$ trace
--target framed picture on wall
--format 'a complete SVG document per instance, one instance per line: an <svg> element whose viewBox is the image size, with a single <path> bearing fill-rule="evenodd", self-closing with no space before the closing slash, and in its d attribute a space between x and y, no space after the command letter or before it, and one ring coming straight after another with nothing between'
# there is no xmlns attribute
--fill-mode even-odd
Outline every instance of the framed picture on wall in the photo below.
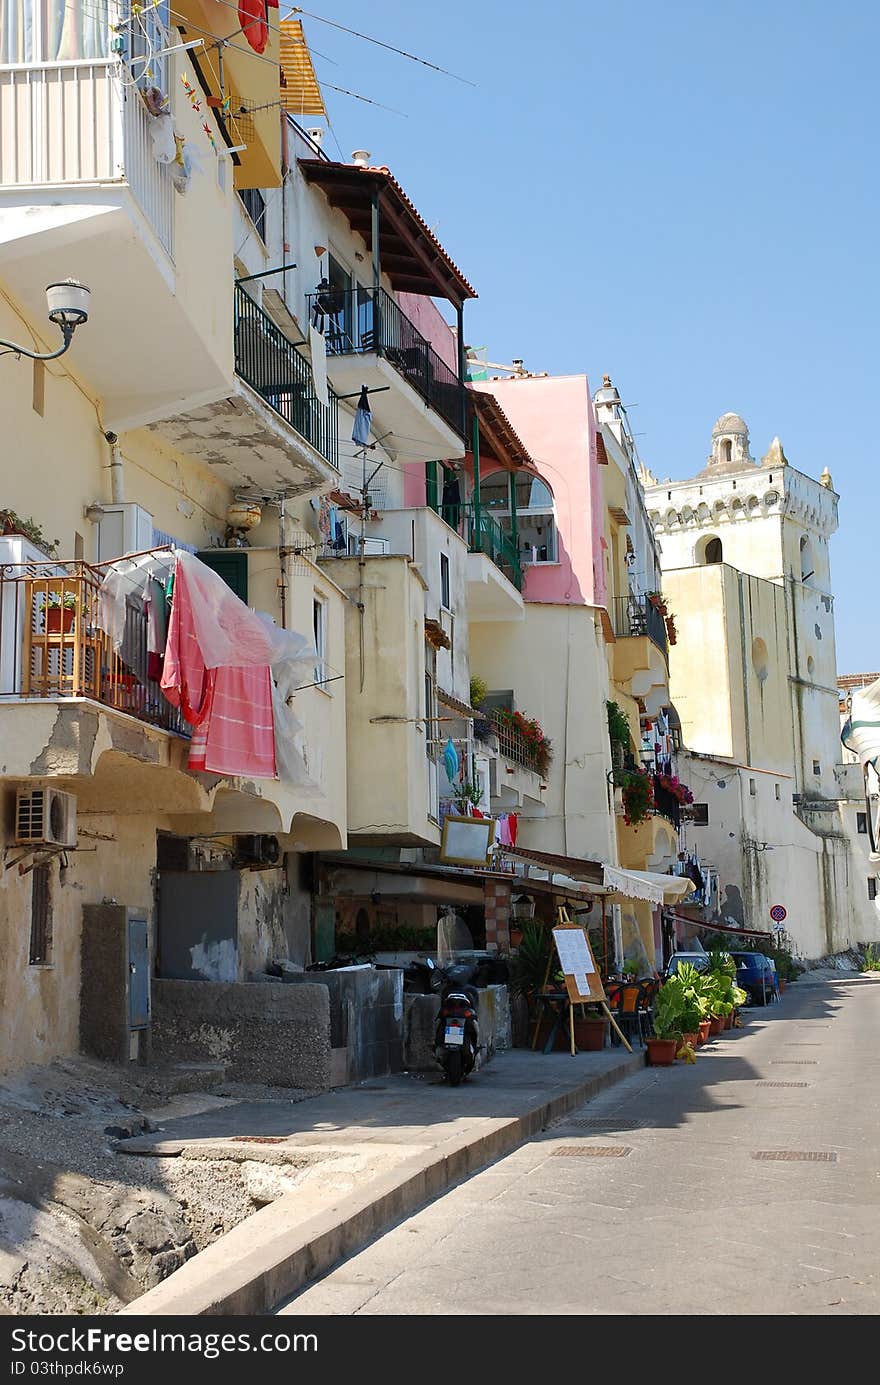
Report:
<svg viewBox="0 0 880 1385"><path fill-rule="evenodd" d="M495 822L494 818L477 818L451 815L444 818L440 854L441 862L485 867L489 861L489 854L494 838Z"/></svg>

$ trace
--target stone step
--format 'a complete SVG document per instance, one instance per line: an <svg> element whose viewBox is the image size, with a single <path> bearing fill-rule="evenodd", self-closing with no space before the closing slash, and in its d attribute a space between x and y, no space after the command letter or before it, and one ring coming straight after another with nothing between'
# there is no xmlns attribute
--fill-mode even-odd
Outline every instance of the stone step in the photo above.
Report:
<svg viewBox="0 0 880 1385"><path fill-rule="evenodd" d="M167 1098L184 1093L213 1091L225 1083L227 1076L227 1067L223 1062L185 1062L150 1065L132 1070L128 1076L129 1086L141 1096Z"/></svg>

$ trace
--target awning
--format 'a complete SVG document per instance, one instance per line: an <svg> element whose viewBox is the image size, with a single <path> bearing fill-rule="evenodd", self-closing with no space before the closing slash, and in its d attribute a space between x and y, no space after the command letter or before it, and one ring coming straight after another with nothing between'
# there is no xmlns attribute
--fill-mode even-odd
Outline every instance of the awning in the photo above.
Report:
<svg viewBox="0 0 880 1385"><path fill-rule="evenodd" d="M603 867L601 862L580 858L576 858L517 846L503 849L502 855L526 862L552 874L558 874L602 888L603 881Z"/></svg>
<svg viewBox="0 0 880 1385"><path fill-rule="evenodd" d="M306 181L320 188L332 206L342 211L353 230L370 246L372 238L373 196L379 201L379 244L381 266L395 290L445 298L457 306L477 294L450 257L394 177L387 168L338 163L324 158L298 160Z"/></svg>
<svg viewBox="0 0 880 1385"><path fill-rule="evenodd" d="M772 939L773 935L771 932L741 928L693 918L673 911L671 916L678 922L687 923L694 927L705 929L710 931L754 938Z"/></svg>
<svg viewBox="0 0 880 1385"><path fill-rule="evenodd" d="M694 883L689 878L635 870L628 870L605 864L603 868L603 883L617 893L625 897L646 901L656 905L671 904L683 900L696 889Z"/></svg>

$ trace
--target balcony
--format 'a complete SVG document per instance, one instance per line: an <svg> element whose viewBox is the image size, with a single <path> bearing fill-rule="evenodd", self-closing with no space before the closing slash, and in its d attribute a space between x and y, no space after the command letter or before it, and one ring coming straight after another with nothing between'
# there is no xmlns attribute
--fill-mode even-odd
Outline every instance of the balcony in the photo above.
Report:
<svg viewBox="0 0 880 1385"><path fill-rule="evenodd" d="M668 642L664 618L644 595L630 595L613 598L611 612L616 642L613 648L613 675L615 683L629 690L632 696L645 699L649 712L655 712L664 700L668 702Z"/></svg>
<svg viewBox="0 0 880 1385"><path fill-rule="evenodd" d="M234 286L234 382L220 399L154 424L155 430L181 450L212 467L239 492L301 496L317 493L337 483L339 438L338 397L328 386L328 405L322 404L315 392L310 363L239 284Z"/></svg>
<svg viewBox="0 0 880 1385"><path fill-rule="evenodd" d="M662 615L645 595L631 595L614 597L613 618L614 634L619 637L634 637L647 636L663 654L664 658L668 658L668 641L665 621Z"/></svg>
<svg viewBox="0 0 880 1385"><path fill-rule="evenodd" d="M403 441L420 440L445 460L464 456L462 387L458 374L447 365L384 289L358 287L350 290L334 289L309 295L310 316L325 333L329 372L340 394L354 394L364 384L377 392L371 400L375 434L392 433Z"/></svg>
<svg viewBox="0 0 880 1385"><path fill-rule="evenodd" d="M92 289L92 323L76 340L75 369L102 396L105 424L118 432L148 423L186 404L220 396L232 380L232 293L223 291L232 258L231 187L220 186L211 150L202 173L193 172L184 197L175 192L170 165L157 158L159 123L146 106L140 87L121 80L120 63L111 54L101 59L0 65L0 274L11 287L18 305L41 333L45 329L45 286L60 276L78 278ZM205 148L205 136L178 78L197 81L187 55L180 52L155 59L153 81L170 95L172 126L196 149ZM172 40L151 11L147 16L156 50Z"/></svg>
<svg viewBox="0 0 880 1385"><path fill-rule="evenodd" d="M31 700L87 699L151 725L189 738L189 727L162 694L159 684L148 672L147 613L129 602L126 610L124 638L117 652L98 620L101 576L82 562L44 563L0 567L0 698Z"/></svg>

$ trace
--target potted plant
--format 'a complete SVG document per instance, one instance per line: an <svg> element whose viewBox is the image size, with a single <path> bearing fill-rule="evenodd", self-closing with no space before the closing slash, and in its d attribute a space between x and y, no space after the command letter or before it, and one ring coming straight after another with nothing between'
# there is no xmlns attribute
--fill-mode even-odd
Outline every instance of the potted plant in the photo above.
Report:
<svg viewBox="0 0 880 1385"><path fill-rule="evenodd" d="M681 988L671 985L673 977L659 989L654 1005L654 1034L646 1039L647 1061L650 1066L672 1066L681 1041L682 1030L681 1025L684 1008L684 1001Z"/></svg>
<svg viewBox="0 0 880 1385"><path fill-rule="evenodd" d="M78 600L76 594L70 591L49 593L44 616L46 633L70 633L74 626Z"/></svg>
<svg viewBox="0 0 880 1385"><path fill-rule="evenodd" d="M59 540L50 541L46 538L41 528L32 517L25 519L21 517L12 509L0 509L0 535L20 535L29 539L33 544L44 552L47 557L52 557L57 549Z"/></svg>

